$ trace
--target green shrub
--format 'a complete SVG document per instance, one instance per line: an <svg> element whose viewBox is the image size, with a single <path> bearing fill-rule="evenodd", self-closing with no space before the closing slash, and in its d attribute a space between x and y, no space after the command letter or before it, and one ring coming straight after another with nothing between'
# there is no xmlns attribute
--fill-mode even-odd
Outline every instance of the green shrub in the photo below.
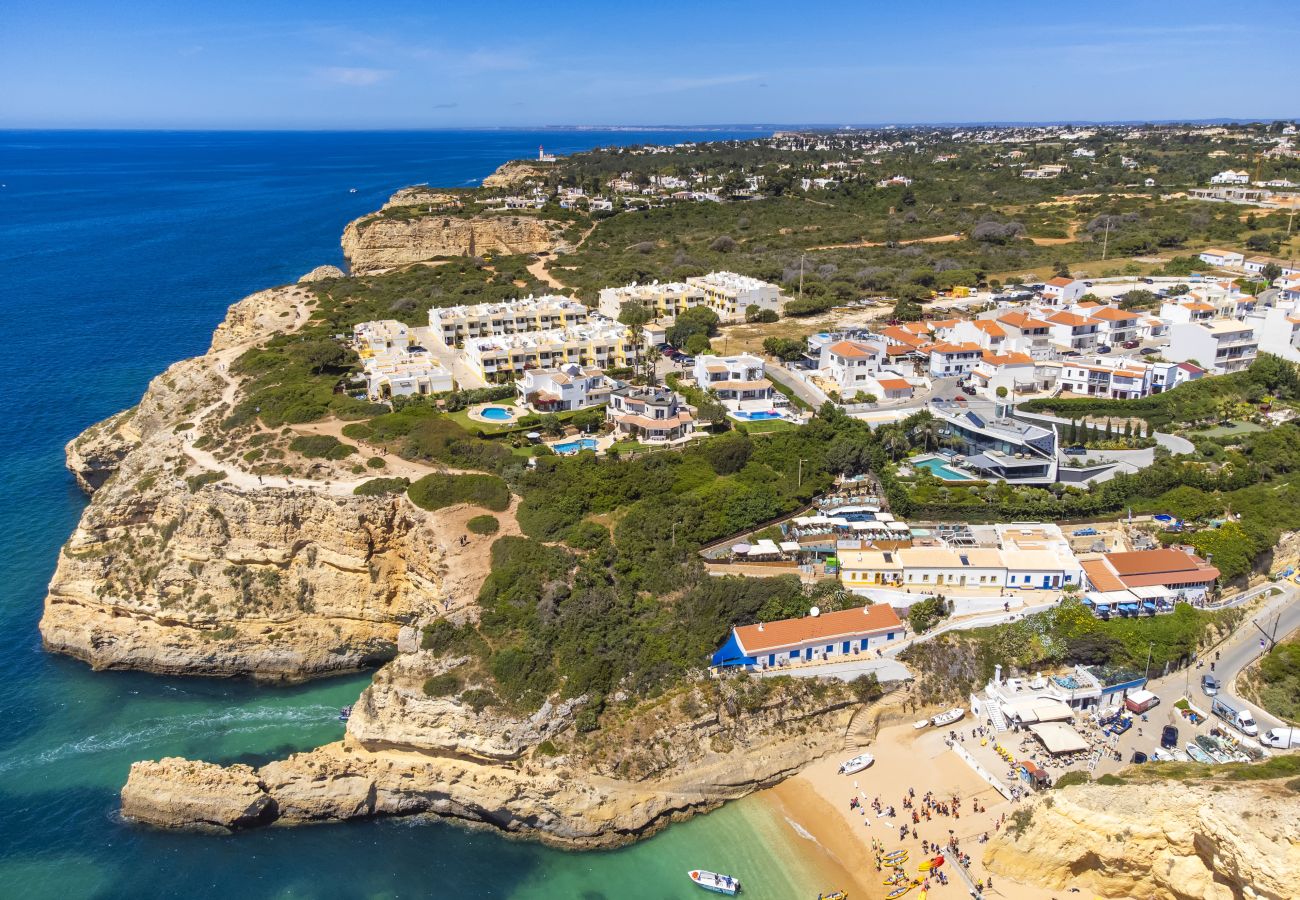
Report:
<svg viewBox="0 0 1300 900"><path fill-rule="evenodd" d="M380 469L384 468L386 464L384 459L382 457L374 456L366 460L366 466L372 469Z"/></svg>
<svg viewBox="0 0 1300 900"><path fill-rule="evenodd" d="M408 493L413 503L426 510L434 510L462 503L480 506L495 511L502 511L509 507L510 499L509 488L501 478L488 475L452 475L432 474L423 477L410 485Z"/></svg>
<svg viewBox="0 0 1300 900"><path fill-rule="evenodd" d="M500 524L497 518L491 515L480 515L470 518L466 524L467 529L472 533L482 535L488 535L496 533L500 529Z"/></svg>
<svg viewBox="0 0 1300 900"><path fill-rule="evenodd" d="M434 697L448 696L457 692L460 687L460 680L452 671L427 678L423 685L423 691L427 696Z"/></svg>
<svg viewBox="0 0 1300 900"><path fill-rule="evenodd" d="M596 522L590 521L582 521L570 528L564 538L565 542L576 549L587 550L594 550L610 545L610 533L606 527Z"/></svg>
<svg viewBox="0 0 1300 900"><path fill-rule="evenodd" d="M356 452L356 446L345 444L332 435L317 435L313 434L299 436L292 441L289 446L291 450L307 458L319 458L333 460L341 460Z"/></svg>
<svg viewBox="0 0 1300 900"><path fill-rule="evenodd" d="M378 496L406 491L410 485L409 479L402 477L386 477L370 479L356 486L353 493L358 496Z"/></svg>
<svg viewBox="0 0 1300 900"><path fill-rule="evenodd" d="M469 706L476 712L482 712L485 708L496 705L499 701L495 693L488 689L478 688L472 688L463 692L460 696L460 700Z"/></svg>
<svg viewBox="0 0 1300 900"><path fill-rule="evenodd" d="M186 479L186 483L190 492L195 493L207 485L222 481L226 478L225 472L214 472L208 471L190 477Z"/></svg>

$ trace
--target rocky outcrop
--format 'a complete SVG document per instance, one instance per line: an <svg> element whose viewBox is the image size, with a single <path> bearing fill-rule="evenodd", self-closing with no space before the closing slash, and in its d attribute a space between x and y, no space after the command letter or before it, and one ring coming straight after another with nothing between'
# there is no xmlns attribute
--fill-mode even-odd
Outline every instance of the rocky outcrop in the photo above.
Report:
<svg viewBox="0 0 1300 900"><path fill-rule="evenodd" d="M330 265L323 265L315 268L303 275L298 279L298 284L305 284L339 278L346 277L346 273L336 266Z"/></svg>
<svg viewBox="0 0 1300 900"><path fill-rule="evenodd" d="M486 188L507 188L516 186L531 180L538 181L544 181L549 173L548 168L541 164L524 161L508 161L497 168L493 173L483 180L482 186Z"/></svg>
<svg viewBox="0 0 1300 900"><path fill-rule="evenodd" d="M244 765L220 766L177 758L167 758L160 761L137 762L132 765L128 782L121 795L123 816L142 823L164 825L180 811L196 830L227 831L267 823L276 817L274 805L251 767Z"/></svg>
<svg viewBox="0 0 1300 900"><path fill-rule="evenodd" d="M521 745L569 729L572 707L548 709L526 719L492 714L478 715L456 700L424 697L418 688L419 661L399 660L389 664L355 706L344 741L267 764L254 773L279 824L342 820L373 815L435 814L527 836L558 845L583 848L613 846L641 837L675 820L776 783L831 749L823 735L839 731L850 716L849 702L833 689L815 700L798 685L795 697L775 695L762 708L744 712L734 706L734 696L710 693L710 685L691 691L691 716L683 716L684 697L652 703L627 712L589 740L606 747L586 745L552 756ZM146 822L177 828L207 827L213 819L233 819L247 804L243 792L232 794L224 816L179 803L172 809L150 806ZM151 767L138 775L134 767L123 793L123 813L134 815L126 799L142 791L146 779L169 778ZM181 795L189 770L183 761L162 761L175 766L176 787L157 786L161 796ZM642 763L631 763L631 753L645 757Z"/></svg>
<svg viewBox="0 0 1300 900"><path fill-rule="evenodd" d="M455 195L444 191L431 188L427 185L415 185L400 189L393 194L381 209L386 210L398 207L413 206L433 207L437 210L460 208L461 200Z"/></svg>
<svg viewBox="0 0 1300 900"><path fill-rule="evenodd" d="M1017 811L1010 824L985 847L984 864L992 872L1020 882L1062 890L1079 887L1083 895L1116 898L1169 898L1176 900L1237 900L1242 897L1272 900L1295 897L1300 879L1300 795L1282 782L1155 782L1117 786L1081 785L1047 793L1030 806Z"/></svg>
<svg viewBox="0 0 1300 900"><path fill-rule="evenodd" d="M92 494L115 473L128 452L138 444L140 438L130 426L137 409L133 408L117 414L91 427L65 446L66 465L73 475L79 487L87 494Z"/></svg>
<svg viewBox="0 0 1300 900"><path fill-rule="evenodd" d="M348 224L343 234L342 245L353 271L357 273L371 272L436 258L488 254L529 254L554 251L562 245L563 223L531 216L506 213L493 213L474 216L434 214L411 217L368 216Z"/></svg>

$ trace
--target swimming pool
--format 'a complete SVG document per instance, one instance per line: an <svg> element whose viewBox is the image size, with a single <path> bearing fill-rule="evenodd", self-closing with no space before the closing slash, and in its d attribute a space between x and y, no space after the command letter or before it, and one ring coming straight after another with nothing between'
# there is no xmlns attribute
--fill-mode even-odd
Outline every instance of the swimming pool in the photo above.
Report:
<svg viewBox="0 0 1300 900"><path fill-rule="evenodd" d="M735 411L731 413L731 417L744 421L763 421L783 418L780 412L773 410L767 411Z"/></svg>
<svg viewBox="0 0 1300 900"><path fill-rule="evenodd" d="M551 449L557 453L564 454L576 452L583 450L595 450L597 447L597 441L593 439L584 438L567 442L551 445Z"/></svg>
<svg viewBox="0 0 1300 900"><path fill-rule="evenodd" d="M482 408L478 413L484 420L505 422L512 421L514 417L512 412L508 408L497 406L490 406Z"/></svg>
<svg viewBox="0 0 1300 900"><path fill-rule="evenodd" d="M948 481L960 481L975 480L970 476L963 474L947 466L941 459L934 457L911 461L915 469L926 469L940 479Z"/></svg>

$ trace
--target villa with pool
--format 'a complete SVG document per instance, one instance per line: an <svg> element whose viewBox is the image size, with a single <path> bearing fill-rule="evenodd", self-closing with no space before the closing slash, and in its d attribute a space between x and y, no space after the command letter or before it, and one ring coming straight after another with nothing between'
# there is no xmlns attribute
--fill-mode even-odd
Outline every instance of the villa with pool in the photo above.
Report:
<svg viewBox="0 0 1300 900"><path fill-rule="evenodd" d="M601 406L608 403L610 392L621 384L607 377L599 368L585 368L575 362L550 369L527 369L515 383L520 405L538 413L550 413L574 411Z"/></svg>
<svg viewBox="0 0 1300 900"><path fill-rule="evenodd" d="M691 409L678 394L665 388L626 385L611 391L606 409L607 421L611 423L617 436L633 438L644 443L666 444L690 438L695 432L695 419Z"/></svg>

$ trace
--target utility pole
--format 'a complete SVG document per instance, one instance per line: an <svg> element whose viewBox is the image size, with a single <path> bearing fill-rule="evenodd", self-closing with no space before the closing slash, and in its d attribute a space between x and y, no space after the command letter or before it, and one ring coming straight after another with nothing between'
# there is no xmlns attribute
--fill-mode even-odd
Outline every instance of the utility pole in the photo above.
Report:
<svg viewBox="0 0 1300 900"><path fill-rule="evenodd" d="M1266 652L1271 651L1276 645L1276 636L1280 623L1281 611L1275 617L1271 630L1267 630L1256 620L1251 621L1264 637L1267 642L1266 647Z"/></svg>
<svg viewBox="0 0 1300 900"><path fill-rule="evenodd" d="M800 260L799 283L799 297L802 298L803 294L804 261L806 254L801 254Z"/></svg>
<svg viewBox="0 0 1300 900"><path fill-rule="evenodd" d="M1105 227L1103 245L1103 253L1102 260L1105 261L1107 257L1109 231L1111 227L1111 218L1107 216Z"/></svg>
<svg viewBox="0 0 1300 900"><path fill-rule="evenodd" d="M1149 668L1153 650L1154 642L1149 642L1148 655L1145 668L1144 669L1144 681L1148 679L1149 675Z"/></svg>
<svg viewBox="0 0 1300 900"><path fill-rule="evenodd" d="M797 488L801 487L802 479L802 468L803 464L806 460L802 458L798 460L798 473Z"/></svg>

